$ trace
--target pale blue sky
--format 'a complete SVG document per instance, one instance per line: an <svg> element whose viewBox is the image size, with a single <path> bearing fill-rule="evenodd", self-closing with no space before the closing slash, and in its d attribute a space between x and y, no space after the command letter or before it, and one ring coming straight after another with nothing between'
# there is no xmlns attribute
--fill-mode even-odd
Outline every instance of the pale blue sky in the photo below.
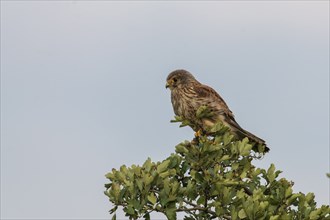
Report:
<svg viewBox="0 0 330 220"><path fill-rule="evenodd" d="M177 2L59 1L1 1L1 219L21 218L42 219L52 218L65 219L108 219L111 205L104 194L105 173L121 165L141 164L149 157L156 161L164 159L173 152L175 144L193 137L193 130L169 123L173 116L169 91L165 91L165 80L168 73L176 68L184 68L192 72L198 80L215 88L223 97L234 113L241 126L266 140L272 151L262 160L254 163L267 169L271 162L284 172L281 176L295 182L294 191L315 192L318 205L329 204L329 181L325 175L329 170L329 1L256 2L248 1Z"/></svg>

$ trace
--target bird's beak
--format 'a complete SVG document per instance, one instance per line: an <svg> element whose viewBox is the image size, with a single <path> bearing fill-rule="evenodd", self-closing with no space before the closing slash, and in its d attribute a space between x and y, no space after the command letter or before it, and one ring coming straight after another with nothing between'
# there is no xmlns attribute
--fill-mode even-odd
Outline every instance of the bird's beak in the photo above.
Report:
<svg viewBox="0 0 330 220"><path fill-rule="evenodd" d="M172 89L174 84L174 83L173 79L169 79L168 81L167 79L166 86L165 85L166 89L168 88Z"/></svg>

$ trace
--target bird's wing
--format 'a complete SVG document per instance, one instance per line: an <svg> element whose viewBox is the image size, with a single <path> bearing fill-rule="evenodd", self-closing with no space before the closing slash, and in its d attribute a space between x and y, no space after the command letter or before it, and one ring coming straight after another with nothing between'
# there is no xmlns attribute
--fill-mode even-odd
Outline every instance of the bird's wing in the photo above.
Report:
<svg viewBox="0 0 330 220"><path fill-rule="evenodd" d="M213 102L217 102L218 103L218 107L223 113L218 117L227 125L241 138L247 137L257 143L265 145L265 152L269 151L269 149L266 145L264 140L256 136L242 128L236 121L233 114L225 102L221 97L215 90L208 86L200 84L197 84L194 88L197 98L207 98Z"/></svg>
<svg viewBox="0 0 330 220"><path fill-rule="evenodd" d="M218 103L219 107L223 113L221 115L223 116L220 116L225 124L229 125L230 127L240 131L245 131L236 121L234 115L220 95L212 88L206 85L199 84L201 85L196 85L194 89L198 97L208 98L213 101Z"/></svg>
<svg viewBox="0 0 330 220"><path fill-rule="evenodd" d="M219 105L219 109L221 109L225 115L229 116L229 117L234 119L234 115L220 95L212 88L206 85L200 84L195 86L194 85L194 90L196 93L197 97L202 98L207 98L213 102L215 102Z"/></svg>

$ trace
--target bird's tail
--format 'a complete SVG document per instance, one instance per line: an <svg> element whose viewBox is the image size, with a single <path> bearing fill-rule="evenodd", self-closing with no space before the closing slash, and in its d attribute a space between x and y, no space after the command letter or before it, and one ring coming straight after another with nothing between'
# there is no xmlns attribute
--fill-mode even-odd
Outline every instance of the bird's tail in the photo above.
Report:
<svg viewBox="0 0 330 220"><path fill-rule="evenodd" d="M254 143L253 148L253 150L258 151L259 144L260 145L264 146L264 151L265 153L269 151L270 150L267 146L265 141L262 139L247 131L241 128L241 129L236 132L238 134L239 138L243 138L248 137L250 141Z"/></svg>
<svg viewBox="0 0 330 220"><path fill-rule="evenodd" d="M238 137L238 138L242 139L246 137L253 143L253 150L258 152L259 146L264 146L264 151L262 151L266 153L270 150L267 146L265 141L262 139L247 131L241 127L239 125L235 120L234 118L229 119L231 120L226 120L227 123L233 131Z"/></svg>

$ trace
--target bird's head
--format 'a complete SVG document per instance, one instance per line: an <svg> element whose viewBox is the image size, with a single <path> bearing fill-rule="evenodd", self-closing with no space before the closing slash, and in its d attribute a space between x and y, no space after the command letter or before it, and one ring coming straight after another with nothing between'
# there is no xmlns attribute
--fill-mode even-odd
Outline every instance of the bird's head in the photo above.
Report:
<svg viewBox="0 0 330 220"><path fill-rule="evenodd" d="M166 88L170 88L170 90L171 90L178 87L182 87L190 83L191 82L196 82L196 80L193 75L189 72L185 70L181 69L171 72L168 76L166 82Z"/></svg>

